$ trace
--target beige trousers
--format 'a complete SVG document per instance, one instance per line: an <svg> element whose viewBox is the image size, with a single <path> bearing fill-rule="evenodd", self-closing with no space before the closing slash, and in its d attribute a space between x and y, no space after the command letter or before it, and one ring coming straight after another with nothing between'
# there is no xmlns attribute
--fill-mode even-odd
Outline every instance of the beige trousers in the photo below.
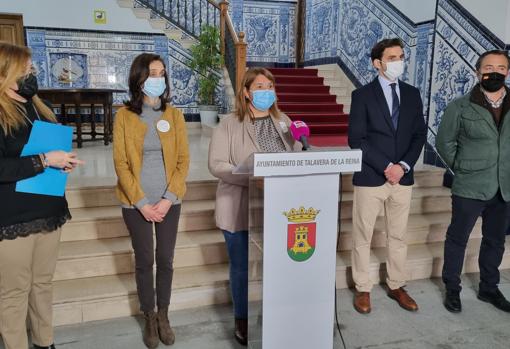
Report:
<svg viewBox="0 0 510 349"><path fill-rule="evenodd" d="M370 260L371 242L377 217L382 208L384 209L387 237L387 261L386 265L387 273L386 283L390 289L397 289L405 285L407 276L405 268L407 256L407 244L405 240L412 193L412 186L391 185L387 181L384 185L377 187L368 187L354 186L353 211L353 231L352 268L353 278L356 288L360 292L370 292L372 288L372 281L370 277Z"/></svg>
<svg viewBox="0 0 510 349"><path fill-rule="evenodd" d="M26 321L29 316L32 338L32 342L40 346L48 346L53 343L52 308L53 299L52 280L56 265L61 229L52 232L38 233L25 237L20 237L13 240L6 240L0 241L0 325L1 333L6 349L28 349L28 343Z"/></svg>

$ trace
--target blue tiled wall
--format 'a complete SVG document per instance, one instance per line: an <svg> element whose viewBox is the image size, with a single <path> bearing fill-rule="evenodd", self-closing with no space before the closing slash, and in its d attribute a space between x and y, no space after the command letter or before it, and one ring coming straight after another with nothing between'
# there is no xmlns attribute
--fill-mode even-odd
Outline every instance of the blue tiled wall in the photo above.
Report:
<svg viewBox="0 0 510 349"><path fill-rule="evenodd" d="M164 57L166 62L171 84L171 103L182 109L184 113L191 115L198 114L196 101L198 89L196 75L188 66L189 52L173 41L167 39L164 35L132 33L119 33L38 28L26 28L27 45L32 49L34 64L39 72L38 81L41 87L78 87L127 89L127 81L131 63L136 56L144 52L154 52ZM114 103L119 104L128 96L125 94L116 94ZM223 88L219 89L218 104L223 105ZM71 73L72 79L66 79L66 75ZM70 67L74 71L67 73Z"/></svg>
<svg viewBox="0 0 510 349"><path fill-rule="evenodd" d="M434 51L432 77L432 82L430 92L430 110L428 124L431 130L428 136L429 144L435 145L435 136L444 110L449 102L461 95L467 94L477 82L475 71L475 64L480 54L488 50L506 48L506 44L495 36L468 12L454 0L438 0L438 8L436 18L436 28L434 34ZM431 147L427 145L425 153L425 162L429 164L441 165Z"/></svg>
<svg viewBox="0 0 510 349"><path fill-rule="evenodd" d="M403 79L419 88L424 98L424 112L427 113L427 100L430 78L430 68L434 25L433 21L417 24L411 21L386 0L306 0L306 31L305 60L307 65L314 65L334 62L338 63L357 86L363 85L371 81L376 76L376 71L372 66L370 58L370 51L374 44L384 38L400 37L405 44L406 68Z"/></svg>
<svg viewBox="0 0 510 349"><path fill-rule="evenodd" d="M248 45L247 60L252 63L290 64L295 62L295 33L296 5L295 1L273 1L269 0L263 1L237 0L233 0L230 7L232 19L236 30L245 32Z"/></svg>

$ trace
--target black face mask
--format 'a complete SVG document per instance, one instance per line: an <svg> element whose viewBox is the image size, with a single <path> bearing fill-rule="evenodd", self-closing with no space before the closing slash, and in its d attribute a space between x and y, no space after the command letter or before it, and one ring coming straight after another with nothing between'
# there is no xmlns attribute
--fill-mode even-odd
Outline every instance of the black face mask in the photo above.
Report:
<svg viewBox="0 0 510 349"><path fill-rule="evenodd" d="M38 84L37 79L33 74L29 74L25 79L18 83L18 91L16 91L18 94L26 99L31 99L38 91Z"/></svg>
<svg viewBox="0 0 510 349"><path fill-rule="evenodd" d="M488 73L482 74L481 80L480 83L482 87L482 88L488 92L495 92L501 89L505 84L505 82L506 76L502 74L495 72L491 72L493 73Z"/></svg>

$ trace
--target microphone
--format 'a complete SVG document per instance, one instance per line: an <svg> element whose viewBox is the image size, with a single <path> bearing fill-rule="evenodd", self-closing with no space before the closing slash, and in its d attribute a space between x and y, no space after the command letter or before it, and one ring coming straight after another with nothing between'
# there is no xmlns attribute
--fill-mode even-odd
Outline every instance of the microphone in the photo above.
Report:
<svg viewBox="0 0 510 349"><path fill-rule="evenodd" d="M306 123L302 121L293 121L290 126L290 131L294 139L301 142L303 146L303 150L307 151L310 147L308 143L307 138L310 134L310 130Z"/></svg>

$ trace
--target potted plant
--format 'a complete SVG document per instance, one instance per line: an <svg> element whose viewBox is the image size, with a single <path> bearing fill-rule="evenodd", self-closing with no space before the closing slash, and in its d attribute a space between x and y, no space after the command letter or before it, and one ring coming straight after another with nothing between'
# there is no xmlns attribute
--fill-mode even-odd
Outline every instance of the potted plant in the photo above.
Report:
<svg viewBox="0 0 510 349"><path fill-rule="evenodd" d="M198 42L191 47L191 54L192 58L189 66L194 70L198 72L198 86L199 108L202 125L214 126L217 122L218 116L218 106L214 104L215 90L218 84L220 77L218 73L222 65L223 60L220 51L220 33L218 28L207 25L202 27L202 31L198 38Z"/></svg>

